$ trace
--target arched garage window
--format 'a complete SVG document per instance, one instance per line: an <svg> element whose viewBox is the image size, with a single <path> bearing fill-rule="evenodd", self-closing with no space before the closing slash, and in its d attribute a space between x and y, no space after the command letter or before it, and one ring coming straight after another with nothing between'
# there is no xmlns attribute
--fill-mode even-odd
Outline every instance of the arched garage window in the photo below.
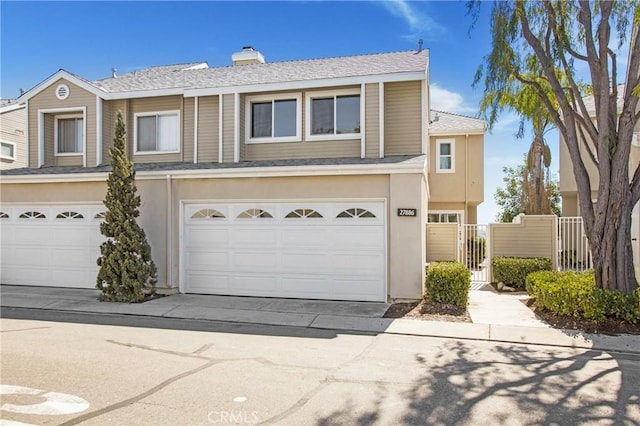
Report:
<svg viewBox="0 0 640 426"><path fill-rule="evenodd" d="M261 209L248 209L241 213L236 217L239 219L246 219L267 218L273 218L273 217L268 211Z"/></svg>
<svg viewBox="0 0 640 426"><path fill-rule="evenodd" d="M4 212L0 212L0 219L8 219L9 217L9 215L8 214Z"/></svg>
<svg viewBox="0 0 640 426"><path fill-rule="evenodd" d="M105 219L106 217L106 212L100 212L96 214L95 213L94 219Z"/></svg>
<svg viewBox="0 0 640 426"><path fill-rule="evenodd" d="M191 216L192 219L220 219L225 218L224 214L214 209L203 209L198 211Z"/></svg>
<svg viewBox="0 0 640 426"><path fill-rule="evenodd" d="M84 219L83 215L77 212L69 211L65 212L63 212L58 214L55 219Z"/></svg>
<svg viewBox="0 0 640 426"><path fill-rule="evenodd" d="M322 218L323 216L315 210L302 208L303 209L297 209L292 211L285 216L285 218Z"/></svg>
<svg viewBox="0 0 640 426"><path fill-rule="evenodd" d="M352 208L343 211L337 215L337 218L375 218L376 216L368 210L360 208Z"/></svg>
<svg viewBox="0 0 640 426"><path fill-rule="evenodd" d="M26 211L28 212L24 212L18 216L21 219L45 219L46 217L43 213L36 211Z"/></svg>

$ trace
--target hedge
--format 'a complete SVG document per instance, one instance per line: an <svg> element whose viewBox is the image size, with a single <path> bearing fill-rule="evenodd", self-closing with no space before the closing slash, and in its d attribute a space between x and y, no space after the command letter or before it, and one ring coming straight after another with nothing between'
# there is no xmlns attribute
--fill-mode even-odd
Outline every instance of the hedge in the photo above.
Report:
<svg viewBox="0 0 640 426"><path fill-rule="evenodd" d="M468 268L463 264L459 262L434 262L429 265L426 272L425 287L425 299L433 303L451 304L465 309L468 302L468 298L471 282L471 274Z"/></svg>
<svg viewBox="0 0 640 426"><path fill-rule="evenodd" d="M551 260L547 258L529 258L507 257L496 257L492 259L493 274L496 281L504 283L512 287L523 289L525 288L526 278L528 274L533 272L552 269Z"/></svg>
<svg viewBox="0 0 640 426"><path fill-rule="evenodd" d="M640 288L630 295L615 291L604 290L596 287L595 277L592 271L581 272L567 271L560 272L554 271L543 271L530 274L526 280L526 288L529 295L533 297L537 306L542 309L546 309L560 315L589 319L599 322L607 318L615 318L634 324L640 322Z"/></svg>

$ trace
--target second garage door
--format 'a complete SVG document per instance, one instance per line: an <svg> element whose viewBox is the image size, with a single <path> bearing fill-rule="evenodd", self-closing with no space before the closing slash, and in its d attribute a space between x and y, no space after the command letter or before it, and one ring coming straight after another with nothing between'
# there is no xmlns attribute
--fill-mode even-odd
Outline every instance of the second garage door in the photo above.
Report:
<svg viewBox="0 0 640 426"><path fill-rule="evenodd" d="M303 202L204 204L185 204L183 214L182 243L182 279L185 292L192 293L364 301L386 301L386 240L384 202L355 202Z"/></svg>

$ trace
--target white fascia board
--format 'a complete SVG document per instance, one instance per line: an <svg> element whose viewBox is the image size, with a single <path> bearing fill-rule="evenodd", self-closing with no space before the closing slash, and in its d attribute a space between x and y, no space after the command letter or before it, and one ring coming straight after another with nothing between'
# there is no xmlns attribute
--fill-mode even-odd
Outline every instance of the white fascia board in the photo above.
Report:
<svg viewBox="0 0 640 426"><path fill-rule="evenodd" d="M18 109L25 108L26 108L26 102L22 103L14 103L0 107L0 113L5 113L13 111Z"/></svg>
<svg viewBox="0 0 640 426"><path fill-rule="evenodd" d="M97 96L105 98L108 94L106 91L88 83L86 81L82 80L66 71L61 69L57 72L28 91L18 98L17 101L21 103L28 100L49 87L58 80L62 78Z"/></svg>
<svg viewBox="0 0 640 426"><path fill-rule="evenodd" d="M162 96L171 96L178 95L182 96L186 89L184 88L172 88L170 89L155 89L135 91L129 91L106 93L103 95L103 99L110 100L131 99L136 98L159 97Z"/></svg>
<svg viewBox="0 0 640 426"><path fill-rule="evenodd" d="M449 131L429 131L427 136L453 136L476 135L485 135L486 131L484 130L470 130L466 131L464 130L451 130Z"/></svg>
<svg viewBox="0 0 640 426"><path fill-rule="evenodd" d="M253 93L274 91L307 89L351 85L360 85L368 83L389 82L418 81L425 79L425 73L421 71L417 72L408 72L388 74L346 77L300 81L292 81L276 83L254 84L237 86L217 87L197 89L184 89L184 97L207 96L236 93Z"/></svg>
<svg viewBox="0 0 640 426"><path fill-rule="evenodd" d="M322 165L266 167L238 168L230 168L207 170L203 169L189 170L143 171L136 172L136 180L147 180L166 179L169 174L174 179L244 178L279 177L314 176L357 175L390 174L400 174L415 173L426 174L426 161L421 163L401 164L366 164L344 165ZM85 182L106 181L108 176L107 171L97 173L62 174L40 175L12 175L0 177L0 184L29 183Z"/></svg>

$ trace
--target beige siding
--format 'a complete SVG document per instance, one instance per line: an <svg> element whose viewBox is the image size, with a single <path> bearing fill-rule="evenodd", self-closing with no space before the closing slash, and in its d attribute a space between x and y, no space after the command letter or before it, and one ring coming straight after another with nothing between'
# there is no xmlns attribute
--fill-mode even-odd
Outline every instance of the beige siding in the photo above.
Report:
<svg viewBox="0 0 640 426"><path fill-rule="evenodd" d="M223 162L233 162L234 158L234 119L235 103L233 94L223 95Z"/></svg>
<svg viewBox="0 0 640 426"><path fill-rule="evenodd" d="M426 240L427 242L427 262L442 261L453 261L457 260L458 244L458 224L435 223L431 223L426 226L427 232Z"/></svg>
<svg viewBox="0 0 640 426"><path fill-rule="evenodd" d="M246 151L246 145L244 142L246 139L246 131L245 127L246 123L246 108L245 103L246 95L241 95L240 98L240 118L239 116L240 122L240 151L239 155L240 161L245 161Z"/></svg>
<svg viewBox="0 0 640 426"><path fill-rule="evenodd" d="M360 140L342 140L340 141L325 141L303 142L275 143L251 144L246 147L246 161L252 161L263 160L286 159L334 158L347 157L360 157Z"/></svg>
<svg viewBox="0 0 640 426"><path fill-rule="evenodd" d="M199 109L198 113L199 117L198 132L198 162L217 162L219 151L219 101L217 96L199 97Z"/></svg>
<svg viewBox="0 0 640 426"><path fill-rule="evenodd" d="M182 96L167 96L162 97L142 98L129 100L127 131L128 136L127 141L129 148L129 153L132 159L136 163L165 162L178 162L183 161L184 145L182 142L183 135L182 128L179 137L181 141L180 147L181 153L161 154L133 155L134 134L135 130L134 116L138 113L151 112L159 112L163 111L176 110L180 112L180 121L182 122L184 113L182 106Z"/></svg>
<svg viewBox="0 0 640 426"><path fill-rule="evenodd" d="M129 135L133 132L133 128L129 125L128 118L128 102L125 100L116 100L112 101L103 101L103 163L106 164L110 163L109 151L112 146L115 135L115 128L118 112L122 112L127 134L127 152L131 154L131 144L133 139L129 139Z"/></svg>
<svg viewBox="0 0 640 426"><path fill-rule="evenodd" d="M44 117L44 165L55 165L55 138L54 134L55 130L55 124L54 116L47 113ZM37 159L36 162L37 165Z"/></svg>
<svg viewBox="0 0 640 426"><path fill-rule="evenodd" d="M452 136L431 136L430 147L430 169L429 174L430 198L431 202L466 202L476 205L484 201L484 136L480 135L456 135ZM437 144L438 140L454 140L454 173L437 173Z"/></svg>
<svg viewBox="0 0 640 426"><path fill-rule="evenodd" d="M422 110L421 103L421 81L416 81L397 83L386 83L384 97L384 115L385 155L420 154L422 150L421 119Z"/></svg>
<svg viewBox="0 0 640 426"><path fill-rule="evenodd" d="M29 100L29 136L31 142L29 148L30 167L38 167L38 150L39 146L38 131L39 110L62 108L86 108L86 144L87 166L95 166L96 150L96 99L95 95L64 79L59 79ZM47 125L45 131L45 165L57 164L55 158L49 154L49 150L53 153L54 136L46 133L54 128ZM64 100L59 100L55 94L55 90L62 82L69 87L69 97ZM52 115L56 113L47 113L46 115Z"/></svg>
<svg viewBox="0 0 640 426"><path fill-rule="evenodd" d="M557 242L556 238L557 220L556 216L550 215L545 216L520 216L520 223L497 223L489 224L489 230L490 252L492 257L508 256L511 257L542 257L551 259L553 265L556 265L557 251Z"/></svg>
<svg viewBox="0 0 640 426"><path fill-rule="evenodd" d="M183 161L188 162L193 162L194 158L194 125L195 103L195 98L185 98L183 101L184 109L183 107L182 124L182 136L183 157Z"/></svg>
<svg viewBox="0 0 640 426"><path fill-rule="evenodd" d="M83 164L83 157L80 155L74 155L72 156L56 156L55 159L55 164L58 166L82 166Z"/></svg>
<svg viewBox="0 0 640 426"><path fill-rule="evenodd" d="M379 158L379 144L380 140L379 135L380 128L379 115L379 84L365 84L365 158Z"/></svg>
<svg viewBox="0 0 640 426"><path fill-rule="evenodd" d="M26 108L20 108L0 114L0 140L14 144L14 152L15 160L10 160L0 159L0 170L26 167L27 163L26 132Z"/></svg>

